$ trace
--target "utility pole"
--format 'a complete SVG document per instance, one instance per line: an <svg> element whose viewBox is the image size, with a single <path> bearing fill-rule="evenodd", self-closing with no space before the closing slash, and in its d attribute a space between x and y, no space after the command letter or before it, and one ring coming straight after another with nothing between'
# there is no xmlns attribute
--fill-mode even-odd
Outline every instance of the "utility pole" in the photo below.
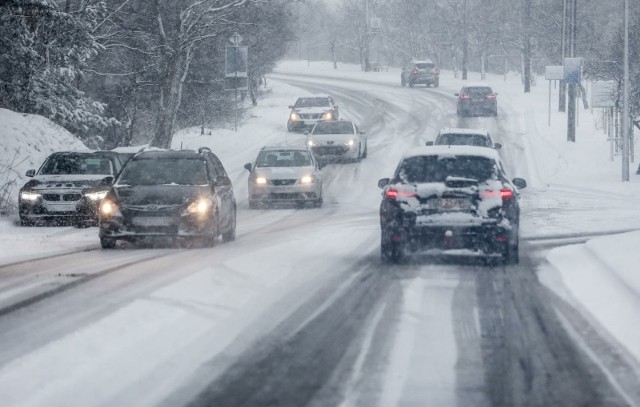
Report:
<svg viewBox="0 0 640 407"><path fill-rule="evenodd" d="M564 64L564 60L566 56L566 47L567 15L567 0L563 0L562 30L561 53L561 63ZM566 108L566 86L564 80L561 79L559 89L559 97L558 112L565 112Z"/></svg>
<svg viewBox="0 0 640 407"><path fill-rule="evenodd" d="M531 81L531 43L530 30L531 8L531 0L524 0L523 22L524 40L524 90L525 93L530 93Z"/></svg>
<svg viewBox="0 0 640 407"><path fill-rule="evenodd" d="M622 151L622 182L629 182L629 153L630 149L629 136L630 121L629 106L629 28L629 7L628 0L624 0L624 84L623 108Z"/></svg>
<svg viewBox="0 0 640 407"><path fill-rule="evenodd" d="M467 80L468 51L468 0L464 0L463 21L463 28L464 32L463 41L463 51L462 72L462 80Z"/></svg>
<svg viewBox="0 0 640 407"><path fill-rule="evenodd" d="M577 84L571 82L568 87L568 103L567 141L575 142L576 126L576 91ZM575 59L576 45L576 32L577 0L569 0L571 5L570 8L569 30L570 46L570 57Z"/></svg>

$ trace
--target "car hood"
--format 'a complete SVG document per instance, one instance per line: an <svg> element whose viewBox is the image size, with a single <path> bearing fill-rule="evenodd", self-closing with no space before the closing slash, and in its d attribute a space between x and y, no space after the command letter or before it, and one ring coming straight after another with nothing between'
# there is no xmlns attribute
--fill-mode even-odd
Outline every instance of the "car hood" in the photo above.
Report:
<svg viewBox="0 0 640 407"><path fill-rule="evenodd" d="M330 107L304 107L302 108L294 108L293 111L304 114L321 113L327 112L332 110L332 108Z"/></svg>
<svg viewBox="0 0 640 407"><path fill-rule="evenodd" d="M85 189L98 186L105 177L110 176L110 174L60 174L56 175L37 175L27 182L25 186L34 190L42 191L50 189Z"/></svg>
<svg viewBox="0 0 640 407"><path fill-rule="evenodd" d="M309 166L303 167L264 167L256 168L255 172L255 176L260 176L265 177L269 179L298 179L306 175L310 175L314 174L314 168Z"/></svg>
<svg viewBox="0 0 640 407"><path fill-rule="evenodd" d="M306 138L313 140L318 143L324 145L335 145L346 144L349 140L353 139L358 140L358 135L350 133L348 134L311 134Z"/></svg>
<svg viewBox="0 0 640 407"><path fill-rule="evenodd" d="M207 196L211 196L211 189L207 186L160 185L154 185L150 186L113 186L112 191L121 206L128 206L165 205L174 206L187 204L200 197Z"/></svg>

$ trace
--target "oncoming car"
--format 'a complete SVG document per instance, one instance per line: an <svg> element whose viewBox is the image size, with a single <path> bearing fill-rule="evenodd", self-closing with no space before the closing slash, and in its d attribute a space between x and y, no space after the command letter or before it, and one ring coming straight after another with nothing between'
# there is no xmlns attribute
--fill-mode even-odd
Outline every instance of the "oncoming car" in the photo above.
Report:
<svg viewBox="0 0 640 407"><path fill-rule="evenodd" d="M501 149L502 145L499 143L494 143L487 130L483 129L453 128L442 128L434 141L425 142L427 146L438 145L464 145L488 147L490 148Z"/></svg>
<svg viewBox="0 0 640 407"><path fill-rule="evenodd" d="M356 161L367 157L367 139L364 131L361 131L356 124L350 121L340 120L339 121L323 122L319 122L306 137L305 143L312 151L315 157L323 163L328 162Z"/></svg>
<svg viewBox="0 0 640 407"><path fill-rule="evenodd" d="M107 177L113 177L121 169L123 164L118 154L108 151L68 151L52 153L44 162L37 172L32 169L27 171L26 176L31 178L19 191L18 202L21 225L30 226L42 222L65 223L70 222L77 226L97 223L97 206L106 193L93 193L92 189L98 185ZM85 205L89 201L93 205Z"/></svg>
<svg viewBox="0 0 640 407"><path fill-rule="evenodd" d="M311 128L319 122L329 120L336 120L340 117L338 107L331 96L325 95L314 95L316 96L298 98L294 105L288 106L291 110L287 124L287 128L289 132L294 131L299 131Z"/></svg>
<svg viewBox="0 0 640 407"><path fill-rule="evenodd" d="M310 151L304 147L265 146L260 150L255 163L248 163L243 167L250 172L248 181L249 207L255 209L263 205L292 203L300 207L310 204L317 207L321 206L323 201L322 192L322 176L318 165Z"/></svg>
<svg viewBox="0 0 640 407"><path fill-rule="evenodd" d="M500 257L507 263L517 264L519 243L519 188L526 188L526 181L520 178L508 179L502 161L495 150L482 147L464 146L435 146L415 148L407 152L401 160L393 177L379 180L378 186L384 190L380 209L381 241L381 254L383 262L399 262L408 254L475 256Z"/></svg>
<svg viewBox="0 0 640 407"><path fill-rule="evenodd" d="M99 236L102 247L106 249L115 248L117 239L133 242L141 240L168 239L172 241L197 241L207 246L214 246L220 236L223 242L235 240L236 228L236 204L231 181L217 156L206 147L198 150L149 150L137 154L130 159L116 179L108 193L101 203L99 213Z"/></svg>

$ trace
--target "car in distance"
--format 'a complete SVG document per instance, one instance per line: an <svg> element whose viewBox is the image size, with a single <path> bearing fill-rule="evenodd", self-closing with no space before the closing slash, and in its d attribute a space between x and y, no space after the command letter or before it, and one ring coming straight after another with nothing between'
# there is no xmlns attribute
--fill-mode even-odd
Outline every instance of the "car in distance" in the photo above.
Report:
<svg viewBox="0 0 640 407"><path fill-rule="evenodd" d="M248 188L250 209L256 209L263 205L278 204L294 204L300 207L310 204L317 207L321 206L323 201L322 190L322 178L319 166L309 149L303 146L298 147L284 146L265 146L260 151L255 162L245 164L244 168L249 171Z"/></svg>
<svg viewBox="0 0 640 407"><path fill-rule="evenodd" d="M335 120L339 119L339 113L338 106L334 101L332 97L327 95L317 95L310 97L304 97L298 98L294 105L288 106L291 110L287 124L287 128L289 132L294 131L300 131L311 128L320 121Z"/></svg>
<svg viewBox="0 0 640 407"><path fill-rule="evenodd" d="M486 129L451 128L442 128L436 137L435 141L430 141L426 142L426 146L439 145L466 145L488 147L490 148L501 149L502 145L499 143L494 143Z"/></svg>
<svg viewBox="0 0 640 407"><path fill-rule="evenodd" d="M467 84L461 88L460 92L455 94L457 97L457 115L461 117L472 116L497 116L497 93L494 93L491 87L485 84Z"/></svg>
<svg viewBox="0 0 640 407"><path fill-rule="evenodd" d="M358 161L363 158L366 158L368 153L367 140L365 132L359 129L357 125L351 121L341 120L328 122L319 122L306 137L305 144L310 148L314 155L321 163L336 162Z"/></svg>
<svg viewBox="0 0 640 407"><path fill-rule="evenodd" d="M406 254L450 255L498 257L511 264L518 263L519 189L526 187L526 181L520 178L508 179L502 162L496 150L472 146L434 146L413 148L407 152L401 160L393 177L380 179L377 185L384 190L380 210L381 240L381 254L383 262L400 262Z"/></svg>
<svg viewBox="0 0 640 407"><path fill-rule="evenodd" d="M432 60L412 60L402 68L401 77L401 86L408 86L412 87L417 84L424 84L428 86L439 87L439 80L440 70Z"/></svg>
<svg viewBox="0 0 640 407"><path fill-rule="evenodd" d="M38 170L31 169L26 172L26 176L31 178L19 191L18 202L21 225L26 226L31 226L43 221L57 224L70 222L77 226L97 223L97 205L107 193L94 193L91 189L97 186L107 177L113 177L122 167L123 163L119 155L110 151L64 151L51 154ZM87 201L92 203L91 207L84 205Z"/></svg>
<svg viewBox="0 0 640 407"><path fill-rule="evenodd" d="M99 213L99 236L102 247L106 249L115 248L117 240L135 241L161 239L175 241L196 241L210 247L215 245L220 236L223 242L235 240L236 230L236 204L231 181L218 157L208 148L204 147L197 150L151 150L140 152L130 159L113 183L108 193L101 203Z"/></svg>

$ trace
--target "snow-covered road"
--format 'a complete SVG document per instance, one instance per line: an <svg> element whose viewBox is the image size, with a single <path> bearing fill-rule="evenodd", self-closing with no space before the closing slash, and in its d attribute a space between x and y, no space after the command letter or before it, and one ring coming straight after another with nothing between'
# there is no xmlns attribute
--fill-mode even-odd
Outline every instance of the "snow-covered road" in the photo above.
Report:
<svg viewBox="0 0 640 407"><path fill-rule="evenodd" d="M597 185L573 185L563 174L563 164L545 158L554 148L549 140L530 140L544 133L533 134L521 107L504 102L497 119L457 119L453 94L460 84L451 78L438 89L401 89L392 73L371 79L354 73L340 77L316 72L309 76L282 72L271 77L273 92L239 133L214 131L213 137L187 131L178 134L173 145L189 147L210 146L221 158L233 181L239 204L237 241L210 249L151 249L124 246L111 252L99 251L96 229L44 228L19 229L6 221L0 225L5 246L0 271L0 398L10 406L93 405L213 405L352 406L615 405L640 404L637 388L638 362L600 326L584 331L595 322L562 296L540 284L536 276L550 247L533 243L569 233L582 239L590 233L640 227L638 211L626 203L627 191L610 191L606 200ZM513 176L525 176L532 186L523 192L522 264L514 267L490 267L476 260L430 261L418 258L405 265L388 267L379 262L378 179L390 175L406 148L421 144L446 126L485 127L505 146L503 153ZM303 135L283 132L289 103L304 92L331 94L339 103L342 115L360 122L369 136L369 157L361 162L323 168L326 197L322 209L248 210L245 163L253 160L262 144L301 143ZM593 215L611 209L611 217ZM547 282L558 275L546 270Z"/></svg>

